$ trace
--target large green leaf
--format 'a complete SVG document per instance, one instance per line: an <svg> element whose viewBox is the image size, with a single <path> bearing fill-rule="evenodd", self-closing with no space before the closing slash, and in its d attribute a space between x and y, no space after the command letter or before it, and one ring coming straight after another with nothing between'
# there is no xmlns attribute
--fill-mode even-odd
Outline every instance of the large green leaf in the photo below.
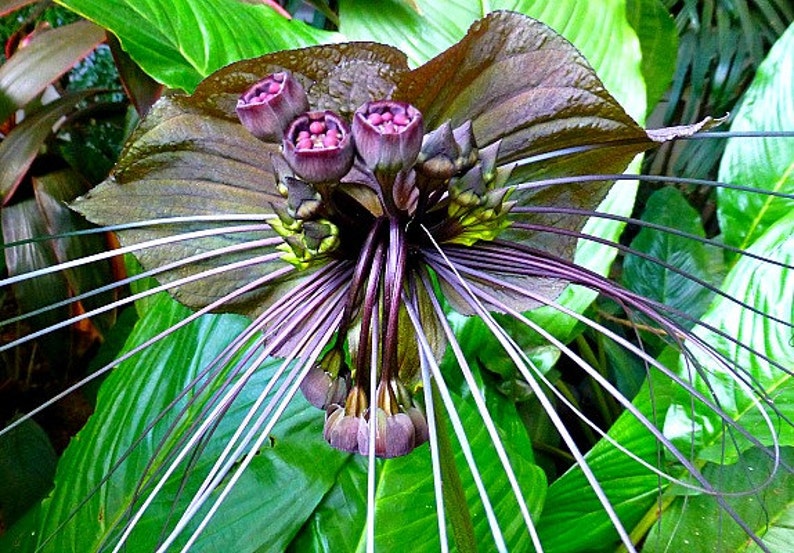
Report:
<svg viewBox="0 0 794 553"><path fill-rule="evenodd" d="M375 543L377 551L438 551L440 546L429 448L425 446L410 455L379 463L376 486L376 520ZM336 484L291 548L295 551L364 551L366 543L365 525L366 499L366 459L354 458L344 467ZM491 500L510 550L523 551L529 546L529 537L510 487L482 420L471 402L455 394L454 399ZM503 396L492 392L488 397L487 403L499 429L531 513L537 518L545 496L546 482L544 472L532 462L530 445L522 428L510 428L515 425L521 426L512 403ZM467 503L471 509L477 543L490 543L493 539L479 501L476 488L462 453L456 447L455 464L461 476Z"/></svg>
<svg viewBox="0 0 794 553"><path fill-rule="evenodd" d="M539 529L547 552L571 553L601 551L613 551L620 544L617 532L580 468L574 467L550 486ZM630 529L639 522L644 512L658 500L659 477L607 441L602 439L585 457L588 463L625 527ZM658 442L650 436L648 429L629 413L625 412L609 430L609 436L641 459L652 465L656 464L659 452ZM653 378L653 386L645 385L633 402L638 410L650 420L661 424L657 417L669 405L672 382L664 378Z"/></svg>
<svg viewBox="0 0 794 553"><path fill-rule="evenodd" d="M237 0L172 0L166 3L155 0L58 0L61 4L114 33L128 53L147 73L166 86L191 91L202 78L231 62L275 51L310 45L335 40L335 34L312 28L297 20L288 20L268 6L248 4Z"/></svg>
<svg viewBox="0 0 794 553"><path fill-rule="evenodd" d="M790 212L769 227L748 251L771 262L766 262L746 256L740 258L727 277L721 288L729 297L717 297L700 322L712 329L699 325L693 331L732 364L727 367L714 363L713 359L694 346L694 352L706 371L691 377L691 368L682 365L680 371L685 378L691 378L703 393L718 400L722 409L764 444L772 444L772 434L780 429L769 429L753 399L763 393L788 420L793 418L791 396L794 383L790 368L794 366L794 349L790 346L794 324L794 296L791 292L794 269L794 212ZM688 393L679 397L665 421L665 430L669 437L683 439L682 447L689 447L692 429L697 431L700 458L717 461L733 460L736 454L733 443L741 449L749 447L748 440L734 432L726 440L725 429L718 417L707 407L696 404L693 415ZM791 426L782 425L786 430L778 438L788 445L794 445ZM733 375L733 371L740 371L745 383ZM747 382L754 391L749 391Z"/></svg>
<svg viewBox="0 0 794 553"><path fill-rule="evenodd" d="M710 481L718 483L722 492L738 494L725 499L753 532L761 538L770 553L789 553L794 543L794 474L779 466L773 480L755 493L750 492L762 484L774 469L773 460L759 450L753 450L739 463L730 466L708 465L704 470L704 474ZM761 551L757 544L748 537L746 531L724 514L714 498L705 495L681 497L662 517L661 524L655 526L645 541L643 551L647 553L659 553L671 551L689 551L694 544L698 544L698 553L740 553ZM790 467L794 461L794 450L785 447L781 452L781 461Z"/></svg>
<svg viewBox="0 0 794 553"><path fill-rule="evenodd" d="M794 141L789 138L737 138L729 141L720 166L719 180L756 188L761 192L724 189L719 190L718 213L720 224L727 243L745 248L754 242L776 220L794 209L794 202L791 198L777 197L766 192L794 194ZM792 25L776 43L758 70L751 86L745 94L731 129L738 132L749 130L772 131L790 131L794 122L794 95L791 84L794 73L794 25Z"/></svg>
<svg viewBox="0 0 794 553"><path fill-rule="evenodd" d="M646 114L650 114L671 83L675 69L678 39L675 23L667 9L661 0L627 0L626 5L627 19L639 38L642 55L641 69L647 89L647 107Z"/></svg>
<svg viewBox="0 0 794 553"><path fill-rule="evenodd" d="M158 413L162 412L183 388L230 341L247 326L244 319L227 315L203 317L146 349L132 360L124 363L106 380L99 395L96 413L66 451L57 471L55 492L44 503L38 537L40 546L47 540L46 551L93 551L125 512L148 462L158 453L155 448L162 437L170 447L180 438L179 433L167 435L163 432L185 405L184 399L168 412L147 438L137 445L99 490L94 489ZM272 433L269 447L265 446L195 546L200 550L219 551L233 547L237 551L280 550L291 539L330 487L346 456L325 446L321 438L322 416L303 401L294 401ZM211 440L197 458L191 473L194 477L207 471L279 364L273 360L259 369L237 398ZM177 498L184 502L196 490L197 481L189 479L180 496L182 472L177 471L130 538L132 550L153 550L163 526L167 525ZM126 345L129 349L182 320L189 311L164 295L137 325ZM203 394L190 409L192 414L207 401Z"/></svg>

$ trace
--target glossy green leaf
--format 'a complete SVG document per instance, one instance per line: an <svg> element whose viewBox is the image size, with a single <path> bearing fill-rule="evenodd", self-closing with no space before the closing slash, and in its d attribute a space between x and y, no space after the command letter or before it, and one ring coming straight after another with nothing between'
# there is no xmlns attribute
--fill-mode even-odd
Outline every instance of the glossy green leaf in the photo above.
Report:
<svg viewBox="0 0 794 553"><path fill-rule="evenodd" d="M760 192L720 189L718 195L718 214L721 228L727 243L743 248L749 246L774 222L794 209L794 199L772 196L766 192L794 194L794 142L789 138L761 138L749 139L735 138L729 142L720 166L719 181L732 182L759 189ZM752 84L745 94L741 105L730 130L739 132L745 130L790 131L794 120L794 95L791 85L794 74L794 26L791 26L776 43L758 70Z"/></svg>
<svg viewBox="0 0 794 553"><path fill-rule="evenodd" d="M90 96L93 91L82 91L69 94L51 103L44 106L34 114L30 115L7 136L0 144L0 202L4 205L8 202L45 141L50 135L59 119L71 111L78 102Z"/></svg>
<svg viewBox="0 0 794 553"><path fill-rule="evenodd" d="M44 513L38 534L39 544L49 551L93 550L112 532L112 524L121 519L148 462L158 454L157 443L164 438L167 447L173 447L180 435L163 433L185 406L184 399L169 411L148 437L128 453L129 446L202 368L248 324L243 318L228 316L206 316L147 348L133 360L121 364L102 386L95 415L67 449L57 471L55 492L43 505ZM219 550L233 547L237 552L284 548L328 490L346 456L325 446L321 438L322 414L302 401L294 401L270 436L271 440L262 450L196 545L199 550ZM278 365L276 360L262 366L243 389L190 471L193 478L204 473L211 465ZM178 470L132 535L128 546L135 550L153 550L173 512L173 501L189 499L198 482L187 479L187 488L179 495L183 474ZM163 295L138 324L127 342L129 348L172 326L188 314L186 309ZM97 492L94 488L126 451L129 455ZM189 408L194 415L206 402L206 392Z"/></svg>
<svg viewBox="0 0 794 553"><path fill-rule="evenodd" d="M714 330L699 325L693 331L733 364L728 367L715 364L712 358L696 348L694 352L706 372L691 376L691 368L681 365L681 375L692 380L704 394L717 397L722 409L746 428L765 445L773 443L771 433L780 431L768 427L754 402L755 396L760 390L774 401L779 396L782 404L774 406L788 417L794 416L788 398L794 385L789 369L794 365L794 349L790 346L794 324L794 295L790 294L794 272L794 211L771 225L748 251L781 265L761 261L745 256L740 258L727 277L722 287L728 298L718 297L700 321ZM689 397L681 395L666 418L665 431L670 438L682 438L689 448L691 430L697 429L697 445L702 448L699 452L700 458L717 461L735 459L735 446L744 449L750 445L746 438L734 432L726 439L726 430L711 410L696 403L694 417ZM739 370L754 391L729 372ZM791 431L781 436L785 444L792 443ZM757 308L761 312L754 312L739 303ZM776 415L770 411L773 421Z"/></svg>
<svg viewBox="0 0 794 553"><path fill-rule="evenodd" d="M288 20L268 6L247 4L236 0L175 0L165 3L155 0L110 0L99 2L92 0L59 0L59 3L112 32L118 37L123 47L148 74L166 86L191 92L201 79L218 69L232 62L290 48L296 48L338 39L334 34L312 28L297 20Z"/></svg>
<svg viewBox="0 0 794 553"><path fill-rule="evenodd" d="M16 110L23 107L37 96L49 85L73 67L105 39L105 33L103 29L87 21L79 21L50 31L37 33L28 45L15 53L0 68L0 122L5 120Z"/></svg>
<svg viewBox="0 0 794 553"><path fill-rule="evenodd" d="M575 466L551 485L540 521L539 529L546 551L564 553L614 551L620 543L616 530L580 469ZM602 438L585 457L626 528L630 529L639 522L644 512L658 501L659 477ZM659 447L656 441L650 438L648 429L629 413L625 411L609 431L609 435L625 448L652 465L656 464ZM658 414L663 413L670 401L671 381L664 378L654 378L652 387L645 385L633 402L637 409L652 421L656 420L661 425Z"/></svg>
<svg viewBox="0 0 794 553"><path fill-rule="evenodd" d="M680 192L672 188L663 188L656 192L648 199L642 220L657 226L642 228L630 245L631 249L647 256L629 254L624 258L622 279L624 285L641 296L660 302L688 315L695 321L704 313L713 295L708 289L693 279L708 282L715 279L710 261L714 256L707 245L694 239L664 231L660 227L676 230L701 238L705 236L699 213L692 208ZM680 317L672 317L686 327L691 327L693 323ZM667 263L680 272L666 268L659 263ZM714 246L711 250L719 251Z"/></svg>
<svg viewBox="0 0 794 553"><path fill-rule="evenodd" d="M727 503L731 505L754 533L763 539L767 551L774 553L788 553L794 542L794 474L779 466L773 480L768 484L763 483L774 469L772 459L758 450L753 450L740 462L731 466L709 465L704 469L704 474L710 481L718 483L722 492L746 494L726 498ZM673 506L666 511L660 525L656 525L644 542L643 552L658 553L673 551L688 551L695 547L701 553L720 553L729 551L733 553L760 552L761 548L747 536L746 531L723 513L715 500L707 495L679 497ZM794 450L785 447L781 452L781 461L790 467L794 461ZM761 490L755 493L746 493L761 485Z"/></svg>

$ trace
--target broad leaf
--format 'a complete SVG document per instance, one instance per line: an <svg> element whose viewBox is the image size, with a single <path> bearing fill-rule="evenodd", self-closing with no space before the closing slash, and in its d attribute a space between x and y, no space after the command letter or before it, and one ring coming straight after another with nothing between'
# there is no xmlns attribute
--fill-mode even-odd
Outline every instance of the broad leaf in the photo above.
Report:
<svg viewBox="0 0 794 553"><path fill-rule="evenodd" d="M0 509L5 524L10 526L50 490L57 461L56 453L43 429L32 420L28 420L0 438Z"/></svg>
<svg viewBox="0 0 794 553"><path fill-rule="evenodd" d="M601 551L614 551L620 542L616 531L579 467L574 467L550 486L539 529L547 552L571 553ZM586 456L589 465L626 528L630 529L639 522L644 512L658 501L659 477L602 438ZM653 466L657 463L659 448L657 441L649 436L649 430L628 412L624 412L618 420L609 430L609 436L637 456ZM633 402L640 412L660 426L658 414L663 412L670 400L669 395L673 385L669 379L654 377L652 386L646 384Z"/></svg>
<svg viewBox="0 0 794 553"><path fill-rule="evenodd" d="M54 494L44 503L39 545L51 551L93 550L114 531L112 525L123 519L125 510L133 498L147 463L158 455L157 445L162 438L167 447L174 447L181 435L163 432L186 406L185 399L165 412L165 418L156 425L152 435L128 450L158 413L162 412L208 362L246 327L246 320L230 316L206 316L145 349L134 361L123 362L102 386L96 413L67 450L59 466ZM294 535L333 483L334 476L346 456L327 447L321 439L322 418L302 400L291 404L267 443L195 546L202 550L219 550L232 547L237 551L256 551L263 547L281 549ZM262 366L245 386L192 468L193 478L207 471L279 364L275 360ZM181 491L183 473L178 470L131 536L129 546L136 550L153 550L162 529L172 515L173 502L189 500L198 482L187 480L188 488ZM188 311L163 295L137 326L126 344L129 349L182 320ZM129 456L111 473L110 480L98 490L94 489L126 452ZM205 391L189 409L194 416L207 400ZM267 481L271 493L249 493ZM218 389L218 381L211 383L211 389Z"/></svg>
<svg viewBox="0 0 794 553"><path fill-rule="evenodd" d="M288 20L268 6L247 4L236 0L174 0L164 3L157 0L59 0L59 3L114 33L130 56L151 76L164 85L174 88L192 91L199 81L214 71L232 62L290 48L296 48L336 39L334 34L314 29L297 20Z"/></svg>
<svg viewBox="0 0 794 553"><path fill-rule="evenodd" d="M718 179L723 182L740 183L745 186L759 189L759 192L725 189L720 189L718 196L718 217L727 243L743 248L750 246L774 221L794 210L794 200L767 193L794 194L794 141L789 138L737 138L729 141L720 168ZM791 26L776 43L758 70L752 84L746 93L730 130L738 132L749 130L772 131L790 131L794 120L794 96L790 90L794 68L794 26Z"/></svg>
<svg viewBox="0 0 794 553"><path fill-rule="evenodd" d="M731 364L727 367L717 363L695 345L690 346L704 368L695 375L690 367L681 365L681 376L692 380L707 397L714 397L723 409L766 446L774 442L771 434L780 432L761 417L755 401L757 395L762 393L774 403L780 397L780 405L775 405L790 421L794 414L789 396L794 385L790 369L794 364L794 350L791 346L792 330L794 326L794 299L790 285L794 276L794 216L793 212L775 222L748 251L769 261L765 262L745 256L740 258L727 277L722 288L728 297L717 297L694 331ZM692 429L697 430L697 437L700 457L708 460L721 461L736 459L735 445L744 450L751 445L746 438L733 431L728 438L722 422L710 409L696 404L694 414L688 396L680 395L665 421L665 431L673 439L684 433L685 446L689 447ZM779 437L786 445L794 445L789 431ZM738 371L744 382L729 371ZM770 411L773 420L777 415Z"/></svg>
<svg viewBox="0 0 794 553"><path fill-rule="evenodd" d="M785 468L779 467L771 482L766 483L766 479L772 474L774 461L761 451L753 450L740 462L731 466L709 465L704 469L704 475L726 493L737 493L734 497L727 496L726 500L743 519L751 531L763 539L768 551L772 553L788 553L794 541L794 531L791 526L794 519L794 476ZM649 553L691 550L692 544L698 544L698 551L704 553L720 553L728 551L738 553L762 551L758 545L747 536L747 532L724 514L714 498L704 495L689 495L677 499L672 507L668 509L662 518L660 525L655 525L644 543L643 551ZM794 461L794 450L785 447L781 452L781 461L789 468ZM760 491L752 493L760 485Z"/></svg>
<svg viewBox="0 0 794 553"><path fill-rule="evenodd" d="M647 102L646 115L650 114L664 94L671 83L675 69L678 38L675 22L661 0L626 0L626 15L628 20L638 37L642 53L641 70L646 86Z"/></svg>

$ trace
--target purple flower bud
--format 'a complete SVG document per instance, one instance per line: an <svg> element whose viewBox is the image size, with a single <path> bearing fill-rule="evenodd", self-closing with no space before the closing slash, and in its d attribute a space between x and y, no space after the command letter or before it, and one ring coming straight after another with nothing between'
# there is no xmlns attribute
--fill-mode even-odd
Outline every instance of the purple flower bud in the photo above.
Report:
<svg viewBox="0 0 794 553"><path fill-rule="evenodd" d="M301 391L306 399L313 405L318 408L325 408L327 397L333 381L332 377L319 366L315 365L309 371L303 379L300 385Z"/></svg>
<svg viewBox="0 0 794 553"><path fill-rule="evenodd" d="M414 426L409 416L403 413L399 413L392 415L387 415L383 409L378 408L375 420L376 427L375 434L375 456L382 458L390 458L405 455L414 449L415 444L414 440L415 432ZM369 425L372 421L371 416L368 420L360 419L358 435L358 452L365 456L369 454L369 444L370 432Z"/></svg>
<svg viewBox="0 0 794 553"><path fill-rule="evenodd" d="M310 183L326 183L337 182L350 171L353 161L354 149L349 126L336 114L330 111L304 113L294 120L285 133L283 141L283 155L290 166L298 176Z"/></svg>
<svg viewBox="0 0 794 553"><path fill-rule="evenodd" d="M236 111L241 122L253 135L260 139L273 142L280 141L285 130L295 117L309 109L308 99L304 90L291 73L285 71L269 75L249 88L238 100Z"/></svg>
<svg viewBox="0 0 794 553"><path fill-rule="evenodd" d="M414 437L415 446L418 446L426 442L429 438L429 432L427 420L423 412L418 407L409 407L405 412L412 422L415 430Z"/></svg>
<svg viewBox="0 0 794 553"><path fill-rule="evenodd" d="M352 126L357 149L359 154L366 166L374 172L394 174L413 165L421 149L424 130L421 113L410 104L389 100L364 103L354 114Z"/></svg>
<svg viewBox="0 0 794 553"><path fill-rule="evenodd" d="M358 451L358 439L360 418L352 415L347 415L343 407L336 405L329 412L326 418L323 434L325 438L332 447L339 450L353 453Z"/></svg>

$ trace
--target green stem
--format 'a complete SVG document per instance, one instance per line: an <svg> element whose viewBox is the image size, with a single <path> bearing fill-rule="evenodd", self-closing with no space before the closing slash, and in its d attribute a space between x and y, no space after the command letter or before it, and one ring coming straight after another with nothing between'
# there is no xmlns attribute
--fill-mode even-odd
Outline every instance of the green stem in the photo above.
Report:
<svg viewBox="0 0 794 553"><path fill-rule="evenodd" d="M438 414L445 412L443 404L434 382L432 388L434 408L439 422L436 426L442 483L443 496L446 516L452 526L454 543L460 553L477 552L477 546L473 524L459 472L455 462L455 456L452 446L446 422L439 419Z"/></svg>

